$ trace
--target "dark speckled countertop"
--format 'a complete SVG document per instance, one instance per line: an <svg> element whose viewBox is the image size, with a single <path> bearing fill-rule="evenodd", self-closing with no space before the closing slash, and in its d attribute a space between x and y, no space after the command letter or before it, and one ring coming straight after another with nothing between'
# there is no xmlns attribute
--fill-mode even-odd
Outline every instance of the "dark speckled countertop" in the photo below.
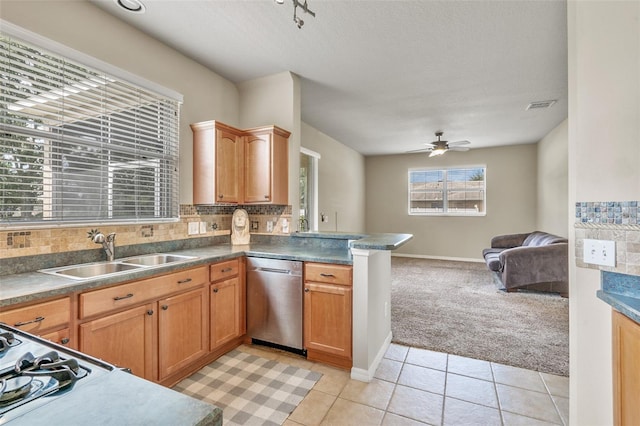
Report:
<svg viewBox="0 0 640 426"><path fill-rule="evenodd" d="M613 272L601 271L601 290L597 290L597 297L601 299L610 305L615 309L639 324L640 322L640 276L623 274Z"/></svg>

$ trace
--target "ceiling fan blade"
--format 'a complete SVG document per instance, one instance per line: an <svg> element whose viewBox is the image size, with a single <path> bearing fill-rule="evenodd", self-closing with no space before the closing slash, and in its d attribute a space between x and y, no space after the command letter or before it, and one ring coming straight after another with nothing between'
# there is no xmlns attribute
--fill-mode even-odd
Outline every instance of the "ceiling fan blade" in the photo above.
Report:
<svg viewBox="0 0 640 426"><path fill-rule="evenodd" d="M471 148L468 147L454 146L452 147L450 147L449 150L454 151L467 151Z"/></svg>
<svg viewBox="0 0 640 426"><path fill-rule="evenodd" d="M428 152L432 151L432 148L430 147L428 148L424 148L415 150L405 151L405 153L413 153L424 152Z"/></svg>
<svg viewBox="0 0 640 426"><path fill-rule="evenodd" d="M466 140L459 140L461 141L449 142L448 145L450 146L465 145L470 144L470 141Z"/></svg>

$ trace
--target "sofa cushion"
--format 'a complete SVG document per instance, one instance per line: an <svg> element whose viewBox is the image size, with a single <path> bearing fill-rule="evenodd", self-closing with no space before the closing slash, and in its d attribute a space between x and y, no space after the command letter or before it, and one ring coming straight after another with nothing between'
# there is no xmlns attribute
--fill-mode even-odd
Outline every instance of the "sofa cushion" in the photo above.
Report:
<svg viewBox="0 0 640 426"><path fill-rule="evenodd" d="M489 248L483 250L483 256L489 269L495 272L501 272L501 265L499 257L501 252L505 250L501 248Z"/></svg>
<svg viewBox="0 0 640 426"><path fill-rule="evenodd" d="M525 246L542 246L557 243L565 243L569 241L565 238L543 232L533 232L528 236L527 236L522 245Z"/></svg>

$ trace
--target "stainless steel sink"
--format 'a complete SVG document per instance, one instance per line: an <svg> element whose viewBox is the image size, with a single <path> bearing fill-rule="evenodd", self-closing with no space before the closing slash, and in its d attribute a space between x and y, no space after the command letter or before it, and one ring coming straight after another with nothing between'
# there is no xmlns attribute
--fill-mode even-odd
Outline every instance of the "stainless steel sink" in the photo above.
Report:
<svg viewBox="0 0 640 426"><path fill-rule="evenodd" d="M110 262L106 263L98 263L81 265L69 266L44 270L39 271L41 272L65 276L70 278L79 279L93 278L103 276L139 269L142 266L121 263L117 262Z"/></svg>
<svg viewBox="0 0 640 426"><path fill-rule="evenodd" d="M196 258L195 256L188 256L169 254L150 254L121 259L116 261L84 264L45 269L38 271L45 273L79 280L84 279L101 277L129 272L139 269L149 268Z"/></svg>
<svg viewBox="0 0 640 426"><path fill-rule="evenodd" d="M152 266L163 265L169 263L177 262L196 258L193 256L188 256L168 254L149 254L151 255L146 255L129 258L120 260L120 262L124 264L128 264L146 266Z"/></svg>

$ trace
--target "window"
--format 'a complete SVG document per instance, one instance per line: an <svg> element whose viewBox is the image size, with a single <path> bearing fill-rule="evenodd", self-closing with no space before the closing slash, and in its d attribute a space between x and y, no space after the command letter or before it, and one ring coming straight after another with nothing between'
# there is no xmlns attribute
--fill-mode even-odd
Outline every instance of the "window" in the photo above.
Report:
<svg viewBox="0 0 640 426"><path fill-rule="evenodd" d="M122 222L162 220L177 218L179 210L178 189L179 110L180 100L149 90L122 78L103 72L2 33L0 40L0 78L3 90L0 94L0 225L10 226L30 224L115 221Z"/></svg>
<svg viewBox="0 0 640 426"><path fill-rule="evenodd" d="M409 215L484 215L486 211L486 167L470 167L466 168L430 169L409 170Z"/></svg>
<svg viewBox="0 0 640 426"><path fill-rule="evenodd" d="M300 223L299 230L303 232L311 230L318 230L318 225L318 162L320 158L320 154L302 147L301 146L300 163Z"/></svg>

